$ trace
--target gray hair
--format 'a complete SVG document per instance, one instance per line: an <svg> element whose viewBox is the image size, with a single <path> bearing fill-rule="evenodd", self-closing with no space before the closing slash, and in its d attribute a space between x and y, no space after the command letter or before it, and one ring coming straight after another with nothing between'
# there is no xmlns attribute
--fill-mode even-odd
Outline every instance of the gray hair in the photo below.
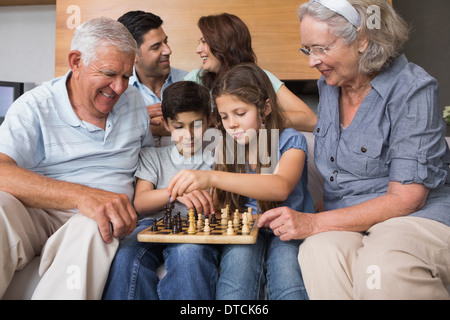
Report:
<svg viewBox="0 0 450 320"><path fill-rule="evenodd" d="M111 45L116 47L120 51L126 53L131 53L136 54L138 49L136 42L126 27L121 23L109 18L102 17L90 20L80 25L76 30L71 43L71 50L76 50L81 52L81 56L83 63L87 66L92 62L97 60L96 51L97 48L102 45Z"/></svg>
<svg viewBox="0 0 450 320"><path fill-rule="evenodd" d="M352 44L355 40L367 37L368 41L368 47L365 52L361 54L359 62L359 72L366 74L372 74L381 71L386 68L400 55L403 48L408 39L409 31L407 23L397 13L387 0L347 0L358 12L361 17L361 26L357 29L348 21L342 16L332 11L321 4L316 2L312 3L308 2L301 6L298 13L301 22L305 16L310 16L320 21L326 22L330 26L333 33L336 37L342 38L345 43ZM371 9L375 5L380 11L379 28L368 27L368 22L372 13Z"/></svg>

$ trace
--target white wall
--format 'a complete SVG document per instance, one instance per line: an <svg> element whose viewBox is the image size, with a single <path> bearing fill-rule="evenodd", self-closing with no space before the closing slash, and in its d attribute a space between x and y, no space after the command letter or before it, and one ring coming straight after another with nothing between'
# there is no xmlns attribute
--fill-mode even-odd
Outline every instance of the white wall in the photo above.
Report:
<svg viewBox="0 0 450 320"><path fill-rule="evenodd" d="M29 82L38 85L43 82L54 78L55 68L55 41L56 19L56 5L40 5L38 6L12 6L0 7L0 80L4 81Z"/></svg>

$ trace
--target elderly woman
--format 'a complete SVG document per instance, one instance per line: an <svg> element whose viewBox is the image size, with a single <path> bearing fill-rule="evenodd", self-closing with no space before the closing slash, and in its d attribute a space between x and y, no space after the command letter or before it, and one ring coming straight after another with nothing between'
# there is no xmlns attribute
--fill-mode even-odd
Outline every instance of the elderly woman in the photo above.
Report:
<svg viewBox="0 0 450 320"><path fill-rule="evenodd" d="M445 288L450 284L450 152L444 138L444 125L438 105L438 83L420 67L410 62L398 51L407 40L408 27L386 0L313 0L300 7L302 50L309 58L310 66L318 69L322 75L318 83L320 97L318 122L314 130L316 166L325 179L323 204L325 211L314 214L297 212L285 207L266 212L260 220L260 226L270 226L282 240L306 239L300 247L299 260L310 299L449 299L449 294ZM374 4L380 13L379 26L372 23Z"/></svg>

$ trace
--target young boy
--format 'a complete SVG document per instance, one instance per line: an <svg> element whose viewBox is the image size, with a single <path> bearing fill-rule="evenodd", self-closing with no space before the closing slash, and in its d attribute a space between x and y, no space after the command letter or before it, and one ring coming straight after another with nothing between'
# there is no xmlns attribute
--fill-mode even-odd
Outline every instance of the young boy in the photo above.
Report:
<svg viewBox="0 0 450 320"><path fill-rule="evenodd" d="M209 92L203 87L193 82L184 81L173 84L165 90L162 105L162 109L165 127L171 134L174 145L160 148L145 148L141 150L139 166L135 174L137 179L134 205L141 218L134 232L122 241L112 265L104 292L104 299L138 299L203 300L215 298L215 289L218 276L218 251L213 245L140 243L137 239L137 234L152 225L153 221L162 217L164 206L169 203L168 182L181 169L200 170L209 170L213 161L213 155L202 146L203 135L211 123L210 98ZM191 207L206 214L214 212L212 199L207 191L199 191L176 199L173 212L180 212L185 216ZM164 262L167 273L160 282L155 270Z"/></svg>

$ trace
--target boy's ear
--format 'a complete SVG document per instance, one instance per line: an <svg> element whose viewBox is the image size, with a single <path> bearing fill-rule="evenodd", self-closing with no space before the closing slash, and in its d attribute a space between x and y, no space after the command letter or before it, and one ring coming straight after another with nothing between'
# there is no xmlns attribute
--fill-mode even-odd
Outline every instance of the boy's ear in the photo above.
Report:
<svg viewBox="0 0 450 320"><path fill-rule="evenodd" d="M162 121L165 129L169 132L170 132L168 124L164 118L162 118Z"/></svg>
<svg viewBox="0 0 450 320"><path fill-rule="evenodd" d="M267 99L264 107L264 113L267 117L272 111L272 108L271 103L269 99Z"/></svg>

